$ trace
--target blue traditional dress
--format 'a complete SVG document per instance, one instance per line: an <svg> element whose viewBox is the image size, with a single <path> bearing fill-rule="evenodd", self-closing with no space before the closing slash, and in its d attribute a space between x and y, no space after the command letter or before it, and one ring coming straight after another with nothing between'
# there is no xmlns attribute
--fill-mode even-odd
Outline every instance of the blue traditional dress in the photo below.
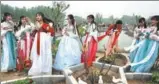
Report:
<svg viewBox="0 0 159 84"><path fill-rule="evenodd" d="M159 45L157 41L155 40L150 39L152 38L146 38L143 42L143 44L141 44L137 52L133 62L131 65L131 71L136 72L149 72L156 60L158 56L158 51ZM150 32L146 33L149 34L156 34L156 31L157 27L154 27L154 26L150 28Z"/></svg>
<svg viewBox="0 0 159 84"><path fill-rule="evenodd" d="M143 41L143 36L140 34L145 32L145 28L143 27L137 28L139 27L135 28L134 35L135 40L134 38L135 42L133 42L131 46L138 44L142 39ZM129 54L130 61L133 62L136 54L138 50L138 48L136 49L132 52Z"/></svg>
<svg viewBox="0 0 159 84"><path fill-rule="evenodd" d="M79 41L79 36L78 38L77 30L74 30L74 26L70 25L66 26L63 30L63 37L62 37L58 47L58 50L55 58L55 62L53 66L56 70L62 70L70 66L78 64L81 62L81 52L80 45L81 45ZM66 35L65 33L66 32L70 35Z"/></svg>
<svg viewBox="0 0 159 84"><path fill-rule="evenodd" d="M10 70L16 69L16 56L17 58L16 53L16 42L15 37L12 31L14 28L14 23L11 21L5 21L7 22L2 22L1 25L1 30L2 44L3 49L2 47L1 65L1 72L8 72L6 71ZM10 29L4 29L4 27L8 28Z"/></svg>

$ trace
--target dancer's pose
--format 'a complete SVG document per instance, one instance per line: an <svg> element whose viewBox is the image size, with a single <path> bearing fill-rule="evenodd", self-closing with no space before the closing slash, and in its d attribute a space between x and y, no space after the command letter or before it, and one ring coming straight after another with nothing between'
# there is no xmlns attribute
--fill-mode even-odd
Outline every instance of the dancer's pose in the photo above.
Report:
<svg viewBox="0 0 159 84"><path fill-rule="evenodd" d="M53 22L52 21L46 18L43 13L39 12L36 14L37 28L36 26L37 30L37 34L36 32L33 44L31 51L30 58L32 61L32 65L28 73L30 75L36 75L47 74L51 75L52 73L52 59L51 44L52 39L51 36L54 36L54 29L50 26L53 26L48 24Z"/></svg>
<svg viewBox="0 0 159 84"><path fill-rule="evenodd" d="M56 55L55 62L53 66L54 68L58 70L62 70L70 66L78 64L81 62L81 52L80 45L82 44L78 44L81 42L79 42L79 38L75 22L74 16L70 14L70 15L67 16L67 19L68 23L66 27L64 27L63 32L62 31L63 37L61 39L60 43L58 47L58 50Z"/></svg>
<svg viewBox="0 0 159 84"><path fill-rule="evenodd" d="M107 48L106 46L106 53L105 51L106 55L107 56L108 56L112 54L114 50L114 49L118 48L118 38L121 32L122 28L122 22L123 21L119 20L115 23L117 24L110 25L106 32L106 34L110 35L109 36L109 39L107 45L106 44Z"/></svg>
<svg viewBox="0 0 159 84"><path fill-rule="evenodd" d="M18 39L18 54L17 65L17 69L20 71L26 67L30 67L31 66L30 57L29 59L32 43L32 38L30 34L31 30L34 28L34 24L32 23L31 22L26 16L21 16L20 19L20 21L18 26L19 30L15 33L17 34L15 34Z"/></svg>
<svg viewBox="0 0 159 84"><path fill-rule="evenodd" d="M139 21L139 25L136 29L135 27L134 34L134 40L131 45L130 47L136 45L137 44L144 39L144 37L143 33L147 31L146 30L147 27L145 18L140 18ZM134 51L130 53L129 57L131 62L133 62L137 51L139 49L134 50Z"/></svg>
<svg viewBox="0 0 159 84"><path fill-rule="evenodd" d="M16 68L16 56L17 58L16 53L16 42L15 37L13 33L14 28L14 24L12 20L12 16L11 14L6 12L5 14L4 12L4 16L1 24L1 30L2 46L3 47L2 50L3 50L2 53L1 62L0 60L1 64L1 72L6 72L10 70L15 70Z"/></svg>

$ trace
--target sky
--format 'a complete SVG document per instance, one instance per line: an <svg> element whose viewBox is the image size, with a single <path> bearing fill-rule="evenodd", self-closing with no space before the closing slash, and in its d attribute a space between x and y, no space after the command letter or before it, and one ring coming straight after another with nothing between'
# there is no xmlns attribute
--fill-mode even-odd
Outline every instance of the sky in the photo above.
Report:
<svg viewBox="0 0 159 84"><path fill-rule="evenodd" d="M159 1L64 1L68 4L70 4L70 7L66 10L66 14L71 14L80 16L84 18L86 18L87 15L92 14L100 13L101 14L106 18L112 15L115 17L119 18L123 16L121 15L131 15L135 14L140 15L143 17L148 18L149 16L158 15L159 15ZM14 7L18 7L20 8L24 7L29 8L34 7L40 5L49 6L51 5L51 1L1 1L2 4L7 4Z"/></svg>

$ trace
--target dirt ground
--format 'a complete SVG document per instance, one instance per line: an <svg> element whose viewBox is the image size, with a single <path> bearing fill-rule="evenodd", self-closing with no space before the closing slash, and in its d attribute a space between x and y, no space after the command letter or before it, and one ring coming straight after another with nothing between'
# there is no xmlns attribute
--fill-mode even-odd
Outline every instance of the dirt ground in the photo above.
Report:
<svg viewBox="0 0 159 84"><path fill-rule="evenodd" d="M27 76L27 72L26 71L24 72L17 72L9 71L11 72L4 73L0 72L0 81L5 81L14 79L26 77ZM97 57L104 56L104 53L102 52L97 52L96 55ZM62 74L62 73L53 69L53 74Z"/></svg>
<svg viewBox="0 0 159 84"><path fill-rule="evenodd" d="M17 72L12 71L8 72L5 73L3 72L4 73L0 72L0 81L5 81L15 79L26 77L27 77L28 72L27 74L28 71L18 72ZM54 69L52 69L52 74L59 75L63 73Z"/></svg>
<svg viewBox="0 0 159 84"><path fill-rule="evenodd" d="M15 72L11 71L13 72L5 72L7 73L2 72L4 73L0 72L0 81L5 81L19 78L26 77L28 75L24 72Z"/></svg>
<svg viewBox="0 0 159 84"><path fill-rule="evenodd" d="M146 84L148 82L145 80L128 80L128 84Z"/></svg>

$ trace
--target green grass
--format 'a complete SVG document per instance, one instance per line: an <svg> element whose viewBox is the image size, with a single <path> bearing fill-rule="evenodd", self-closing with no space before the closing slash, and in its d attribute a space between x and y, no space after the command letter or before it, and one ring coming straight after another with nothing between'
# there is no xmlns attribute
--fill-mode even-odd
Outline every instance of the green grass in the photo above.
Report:
<svg viewBox="0 0 159 84"><path fill-rule="evenodd" d="M12 83L14 84L37 84L31 79L27 78L23 80L19 80Z"/></svg>

